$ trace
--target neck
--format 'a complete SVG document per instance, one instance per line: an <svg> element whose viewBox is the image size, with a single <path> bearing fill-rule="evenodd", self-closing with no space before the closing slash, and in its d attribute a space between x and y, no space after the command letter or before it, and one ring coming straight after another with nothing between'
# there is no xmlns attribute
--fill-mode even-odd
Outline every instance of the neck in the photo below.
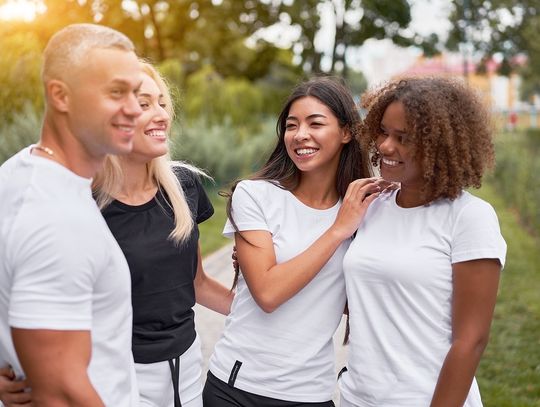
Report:
<svg viewBox="0 0 540 407"><path fill-rule="evenodd" d="M128 204L141 204L149 201L157 192L157 186L154 180L150 176L148 169L148 164L143 162L135 162L131 160L127 157L122 157L120 161L122 169L123 177L122 186L117 194L114 198Z"/></svg>
<svg viewBox="0 0 540 407"><path fill-rule="evenodd" d="M326 209L335 205L339 198L338 192L337 192L335 179L330 177L320 177L314 174L310 174L302 173L299 184L292 192L297 198L305 204L313 208L320 209Z"/></svg>
<svg viewBox="0 0 540 407"><path fill-rule="evenodd" d="M46 117L42 128L40 140L38 144L50 150L52 155L42 150L33 149L32 154L37 155L56 162L79 176L86 178L93 178L102 165L105 156L98 157L92 156L76 138L65 129L61 129L55 122Z"/></svg>
<svg viewBox="0 0 540 407"><path fill-rule="evenodd" d="M404 208L411 208L421 206L429 203L422 197L421 188L417 187L407 187L402 184L397 194L396 201L397 205Z"/></svg>

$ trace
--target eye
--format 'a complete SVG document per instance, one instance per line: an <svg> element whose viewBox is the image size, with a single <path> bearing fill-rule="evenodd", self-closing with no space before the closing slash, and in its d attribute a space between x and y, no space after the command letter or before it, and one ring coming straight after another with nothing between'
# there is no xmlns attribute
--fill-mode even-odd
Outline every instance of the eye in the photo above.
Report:
<svg viewBox="0 0 540 407"><path fill-rule="evenodd" d="M311 125L313 127L317 127L315 128L323 126L324 124L320 122L312 122Z"/></svg>
<svg viewBox="0 0 540 407"><path fill-rule="evenodd" d="M398 138L399 143L403 145L408 143L409 140L408 139L407 135L399 135Z"/></svg>
<svg viewBox="0 0 540 407"><path fill-rule="evenodd" d="M121 97L123 94L124 93L122 89L118 88L114 88L110 90L112 91L110 92L113 97Z"/></svg>
<svg viewBox="0 0 540 407"><path fill-rule="evenodd" d="M149 104L148 102L144 101L139 101L139 103L140 107L144 110L148 109L150 105Z"/></svg>
<svg viewBox="0 0 540 407"><path fill-rule="evenodd" d="M160 103L159 106L164 109L168 108L167 107L167 104L165 103Z"/></svg>
<svg viewBox="0 0 540 407"><path fill-rule="evenodd" d="M287 123L285 126L286 130L294 130L292 129L296 128L296 124L292 123Z"/></svg>

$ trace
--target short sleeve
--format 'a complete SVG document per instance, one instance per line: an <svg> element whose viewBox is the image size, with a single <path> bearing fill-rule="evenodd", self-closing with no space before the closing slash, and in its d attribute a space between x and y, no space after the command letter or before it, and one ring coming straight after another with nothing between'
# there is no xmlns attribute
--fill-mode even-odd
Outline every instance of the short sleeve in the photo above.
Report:
<svg viewBox="0 0 540 407"><path fill-rule="evenodd" d="M214 209L208 196L200 180L198 175L188 168L183 166L175 165L173 169L183 189L194 220L199 224L210 218L214 213Z"/></svg>
<svg viewBox="0 0 540 407"><path fill-rule="evenodd" d="M501 267L504 267L506 255L506 243L501 233L497 216L492 206L488 203L479 199L474 199L465 206L461 210L457 217L453 233L451 263L487 258L500 260Z"/></svg>
<svg viewBox="0 0 540 407"><path fill-rule="evenodd" d="M55 222L40 222L37 218L33 223L41 226L24 227L17 231L17 241L10 245L12 252L11 259L17 259L16 263L12 264L13 276L9 308L9 326L28 329L91 330L92 316L93 289L97 271L93 252L88 249L87 237L82 233L73 233L78 229L78 223L72 219L59 220ZM100 261L105 261L105 253L100 253ZM33 222L25 222L27 226Z"/></svg>
<svg viewBox="0 0 540 407"><path fill-rule="evenodd" d="M224 236L232 238L235 231L261 230L270 231L264 212L262 203L266 198L262 188L256 188L262 186L258 182L242 181L235 188L232 198L232 211L231 215L236 227L236 229L230 219L227 220L223 232Z"/></svg>

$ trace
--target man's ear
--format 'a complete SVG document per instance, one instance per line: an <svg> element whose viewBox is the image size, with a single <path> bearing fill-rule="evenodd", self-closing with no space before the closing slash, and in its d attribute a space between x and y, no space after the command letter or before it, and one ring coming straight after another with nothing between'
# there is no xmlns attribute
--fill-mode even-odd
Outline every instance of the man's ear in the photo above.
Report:
<svg viewBox="0 0 540 407"><path fill-rule="evenodd" d="M67 86L63 81L52 79L47 82L46 87L46 93L48 100L49 105L53 107L54 109L64 113L69 110L69 90Z"/></svg>

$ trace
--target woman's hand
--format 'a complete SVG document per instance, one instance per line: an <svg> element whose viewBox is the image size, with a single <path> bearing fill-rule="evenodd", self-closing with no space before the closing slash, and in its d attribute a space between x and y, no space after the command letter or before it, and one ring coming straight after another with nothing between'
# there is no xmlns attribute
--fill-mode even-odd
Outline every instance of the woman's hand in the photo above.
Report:
<svg viewBox="0 0 540 407"><path fill-rule="evenodd" d="M380 178L365 178L352 181L348 188L335 221L331 228L344 240L353 235L360 225L370 204L378 197L381 191L391 186L391 183Z"/></svg>
<svg viewBox="0 0 540 407"><path fill-rule="evenodd" d="M31 393L24 390L28 387L26 382L23 380L15 380L15 375L11 367L0 368L0 399L5 407L17 407L21 406L28 407L32 407L31 398Z"/></svg>

